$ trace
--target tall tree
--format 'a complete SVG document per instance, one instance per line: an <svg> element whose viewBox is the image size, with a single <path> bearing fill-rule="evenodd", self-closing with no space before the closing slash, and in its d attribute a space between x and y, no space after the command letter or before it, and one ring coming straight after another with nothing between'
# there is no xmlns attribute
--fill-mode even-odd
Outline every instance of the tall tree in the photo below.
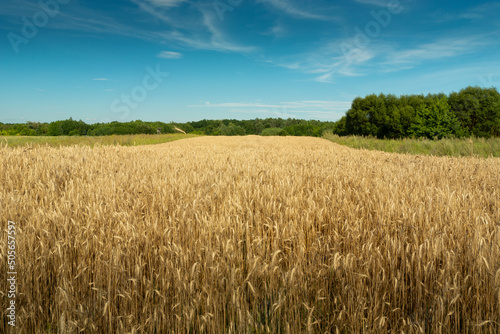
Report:
<svg viewBox="0 0 500 334"><path fill-rule="evenodd" d="M436 138L440 139L446 137L456 136L461 134L461 129L459 121L451 112L445 96L429 98L428 103L420 105L417 110L416 115L410 130L410 135L414 137L425 137L431 139Z"/></svg>
<svg viewBox="0 0 500 334"><path fill-rule="evenodd" d="M449 101L451 109L460 121L463 128L470 134L480 137L500 136L500 95L495 88L490 88L470 87L470 86L457 93L450 94Z"/></svg>

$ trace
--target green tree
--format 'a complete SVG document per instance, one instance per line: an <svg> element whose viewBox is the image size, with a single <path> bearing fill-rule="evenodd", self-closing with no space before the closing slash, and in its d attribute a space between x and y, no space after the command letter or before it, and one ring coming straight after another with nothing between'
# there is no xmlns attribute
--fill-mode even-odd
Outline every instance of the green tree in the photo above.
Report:
<svg viewBox="0 0 500 334"><path fill-rule="evenodd" d="M332 133L342 136L347 135L346 126L346 116L342 116L338 121L334 123L332 131Z"/></svg>
<svg viewBox="0 0 500 334"><path fill-rule="evenodd" d="M451 109L460 121L463 128L469 133L479 137L500 136L500 95L495 88L490 88L470 87L470 86L457 93L450 94L449 101Z"/></svg>
<svg viewBox="0 0 500 334"><path fill-rule="evenodd" d="M376 125L372 124L373 106L369 105L374 101L370 101L365 98L356 97L353 102L350 109L346 112L346 130L347 134L351 135L372 136L376 136L378 131Z"/></svg>
<svg viewBox="0 0 500 334"><path fill-rule="evenodd" d="M217 131L218 135L229 136L241 136L246 134L246 132L244 128L240 126L236 125L231 122L227 125L226 125L222 123L219 127Z"/></svg>
<svg viewBox="0 0 500 334"><path fill-rule="evenodd" d="M62 121L56 121L55 122L51 122L49 125L47 134L50 136L56 136L63 135Z"/></svg>
<svg viewBox="0 0 500 334"><path fill-rule="evenodd" d="M436 98L431 98L427 105L422 105L418 107L414 121L410 129L410 133L412 137L425 137L429 139L437 138L440 139L446 137L457 136L461 135L461 129L459 121L451 112L446 97L441 96Z"/></svg>

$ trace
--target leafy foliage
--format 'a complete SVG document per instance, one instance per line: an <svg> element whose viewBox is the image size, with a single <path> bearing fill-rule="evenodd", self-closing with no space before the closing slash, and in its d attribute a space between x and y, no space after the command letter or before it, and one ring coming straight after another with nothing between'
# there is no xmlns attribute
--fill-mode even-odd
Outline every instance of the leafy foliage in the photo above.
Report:
<svg viewBox="0 0 500 334"><path fill-rule="evenodd" d="M412 125L409 132L412 137L425 137L429 139L435 138L440 139L457 135L461 135L461 131L460 124L455 115L451 114L449 106L445 97L439 97L439 98L429 101L428 105L420 105L418 109Z"/></svg>
<svg viewBox="0 0 500 334"><path fill-rule="evenodd" d="M241 136L246 134L246 131L242 126L236 125L231 122L226 126L225 124L221 124L215 133L216 135L231 136Z"/></svg>
<svg viewBox="0 0 500 334"><path fill-rule="evenodd" d="M451 93L448 97L444 94L414 95L405 95L398 97L391 95L369 95L364 98L359 97L355 98L344 119L338 121L332 132L338 135L348 135L369 136L392 139L410 137L438 138L449 137L459 137L473 135L477 137L485 137L500 136L500 95L495 88L468 87L457 93Z"/></svg>
<svg viewBox="0 0 500 334"><path fill-rule="evenodd" d="M264 136L285 136L289 135L287 131L281 128L274 127L276 128L267 128L263 130L262 129L261 135Z"/></svg>
<svg viewBox="0 0 500 334"><path fill-rule="evenodd" d="M372 94L365 97L356 97L346 115L336 122L309 120L273 118L248 120L225 119L221 120L204 120L182 123L147 122L141 121L86 124L82 120L78 121L71 119L46 123L28 122L24 124L0 124L0 135L15 135L34 136L43 135L56 136L81 135L100 136L105 135L156 134L158 128L162 134L175 133L177 127L187 133L230 136L243 135L281 135L321 137L326 130L340 136L355 135L391 139L412 137L423 138L436 138L469 136L482 137L500 137L500 93L494 88L467 87L459 92L450 94L409 95L400 96L380 94Z"/></svg>
<svg viewBox="0 0 500 334"><path fill-rule="evenodd" d="M500 136L500 93L494 88L485 89L477 87L467 87L459 92L450 94L449 103L452 111L458 118L462 126L467 133L475 136L482 137Z"/></svg>

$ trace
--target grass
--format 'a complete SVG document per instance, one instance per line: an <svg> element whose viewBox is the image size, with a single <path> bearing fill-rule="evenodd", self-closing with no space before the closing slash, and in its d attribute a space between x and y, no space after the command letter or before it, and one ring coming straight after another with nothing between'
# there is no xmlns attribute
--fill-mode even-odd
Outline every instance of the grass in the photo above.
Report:
<svg viewBox="0 0 500 334"><path fill-rule="evenodd" d="M353 149L318 138L248 136L244 137L198 137L164 144L128 147L110 145L53 147L34 145L33 149L0 147L0 227L5 233L8 219L17 223L17 333L59 332L76 333L496 333L500 330L500 159L459 158L404 155ZM0 275L1 316L6 319L6 269ZM7 268L7 233L0 238L0 267ZM0 323L0 332L7 333L6 321Z"/></svg>
<svg viewBox="0 0 500 334"><path fill-rule="evenodd" d="M77 145L93 146L98 145L112 145L129 146L148 145L165 143L181 139L196 137L199 135L185 134L179 134L145 135L147 134L131 135L90 136L0 136L0 143L9 146L7 147L27 146L43 146L47 145L53 147Z"/></svg>
<svg viewBox="0 0 500 334"><path fill-rule="evenodd" d="M385 139L383 140L369 137L351 136L346 136L342 137L329 133L325 133L322 137L333 142L353 148L360 149L376 150L393 153L403 153L427 155L438 156L450 156L459 157L474 156L486 158L489 157L500 157L500 138L492 138L488 139L482 138L448 139L434 140L405 138L407 139L392 140Z"/></svg>

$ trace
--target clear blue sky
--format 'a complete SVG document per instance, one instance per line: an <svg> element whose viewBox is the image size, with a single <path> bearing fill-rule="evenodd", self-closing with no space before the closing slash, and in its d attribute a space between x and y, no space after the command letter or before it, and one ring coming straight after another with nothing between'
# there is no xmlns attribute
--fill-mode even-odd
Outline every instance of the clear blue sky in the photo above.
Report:
<svg viewBox="0 0 500 334"><path fill-rule="evenodd" d="M0 122L53 121L71 117L88 123L135 120L184 121L227 118L246 119L274 117L328 120L337 120L347 111L353 98L373 93L414 94L458 91L468 85L500 88L500 1L361 0L341 1L313 0L133 0L115 1L43 0L39 1L3 0L0 6Z"/></svg>

